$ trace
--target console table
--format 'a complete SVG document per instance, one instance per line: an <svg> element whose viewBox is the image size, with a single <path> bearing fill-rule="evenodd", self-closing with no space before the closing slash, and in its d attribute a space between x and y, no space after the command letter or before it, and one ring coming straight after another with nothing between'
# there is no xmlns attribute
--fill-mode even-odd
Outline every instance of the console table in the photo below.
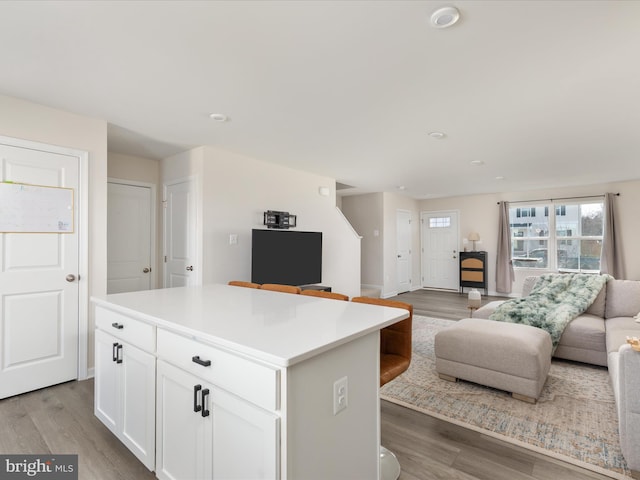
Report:
<svg viewBox="0 0 640 480"><path fill-rule="evenodd" d="M463 293L464 287L468 287L484 289L486 296L488 291L487 270L487 251L478 251L474 252L459 252L459 263L460 267L459 272L459 291Z"/></svg>
<svg viewBox="0 0 640 480"><path fill-rule="evenodd" d="M180 478L232 478L275 479L379 478L380 420L379 381L379 330L407 317L406 310L223 285L208 285L117 294L92 298L96 317L95 414L159 479Z"/></svg>

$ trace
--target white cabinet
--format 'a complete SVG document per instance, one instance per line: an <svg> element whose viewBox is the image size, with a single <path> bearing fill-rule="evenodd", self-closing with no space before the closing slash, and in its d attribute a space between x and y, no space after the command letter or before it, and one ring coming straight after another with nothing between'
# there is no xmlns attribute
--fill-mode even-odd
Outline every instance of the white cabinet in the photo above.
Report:
<svg viewBox="0 0 640 480"><path fill-rule="evenodd" d="M156 475L161 479L279 479L279 420L278 416L228 393L205 380L161 360L157 362L157 408Z"/></svg>
<svg viewBox="0 0 640 480"><path fill-rule="evenodd" d="M405 310L213 284L203 286L124 293L93 299L96 309L96 415L161 479L184 480L200 479L229 480L318 480L350 478L376 479L379 475L380 422L379 415L379 329L406 317ZM334 415L335 383L348 378L348 407Z"/></svg>
<svg viewBox="0 0 640 480"><path fill-rule="evenodd" d="M119 338L128 334L115 336L100 330L95 331L95 399L94 408L95 414L137 457L150 470L154 470L155 456L155 356ZM116 330L123 330L116 327L112 327Z"/></svg>

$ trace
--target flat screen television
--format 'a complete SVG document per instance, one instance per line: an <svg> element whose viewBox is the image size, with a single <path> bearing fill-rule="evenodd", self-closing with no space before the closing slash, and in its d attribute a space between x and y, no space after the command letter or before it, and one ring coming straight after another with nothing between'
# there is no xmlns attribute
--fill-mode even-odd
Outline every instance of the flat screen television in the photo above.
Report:
<svg viewBox="0 0 640 480"><path fill-rule="evenodd" d="M300 286L320 283L322 278L322 232L314 232L252 229L252 266L251 281L258 284L271 283Z"/></svg>

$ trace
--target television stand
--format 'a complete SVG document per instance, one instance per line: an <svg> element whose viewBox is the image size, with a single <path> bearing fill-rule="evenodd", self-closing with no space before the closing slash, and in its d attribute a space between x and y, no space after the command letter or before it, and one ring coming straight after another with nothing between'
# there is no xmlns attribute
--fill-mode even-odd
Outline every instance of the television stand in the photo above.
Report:
<svg viewBox="0 0 640 480"><path fill-rule="evenodd" d="M315 284L311 284L313 285L304 285L298 286L303 290L313 290L331 292L331 288L332 287Z"/></svg>

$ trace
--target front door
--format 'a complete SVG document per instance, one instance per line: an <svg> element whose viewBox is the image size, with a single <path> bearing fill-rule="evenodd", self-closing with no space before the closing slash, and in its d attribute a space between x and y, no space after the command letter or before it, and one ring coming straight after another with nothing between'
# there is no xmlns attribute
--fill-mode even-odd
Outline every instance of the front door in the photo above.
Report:
<svg viewBox="0 0 640 480"><path fill-rule="evenodd" d="M152 188L145 186L134 185L112 182L108 182L108 235L107 294L152 289L152 227Z"/></svg>
<svg viewBox="0 0 640 480"><path fill-rule="evenodd" d="M74 195L68 208L73 210L73 231L62 233L0 233L0 399L78 378L79 260L79 181L80 157L60 152L54 147L31 148L7 144L0 144L0 181L69 188L73 189ZM0 215L4 214L0 204Z"/></svg>
<svg viewBox="0 0 640 480"><path fill-rule="evenodd" d="M457 290L459 282L458 235L458 211L444 211L442 212L421 212L422 230L422 269L423 287L432 288Z"/></svg>

